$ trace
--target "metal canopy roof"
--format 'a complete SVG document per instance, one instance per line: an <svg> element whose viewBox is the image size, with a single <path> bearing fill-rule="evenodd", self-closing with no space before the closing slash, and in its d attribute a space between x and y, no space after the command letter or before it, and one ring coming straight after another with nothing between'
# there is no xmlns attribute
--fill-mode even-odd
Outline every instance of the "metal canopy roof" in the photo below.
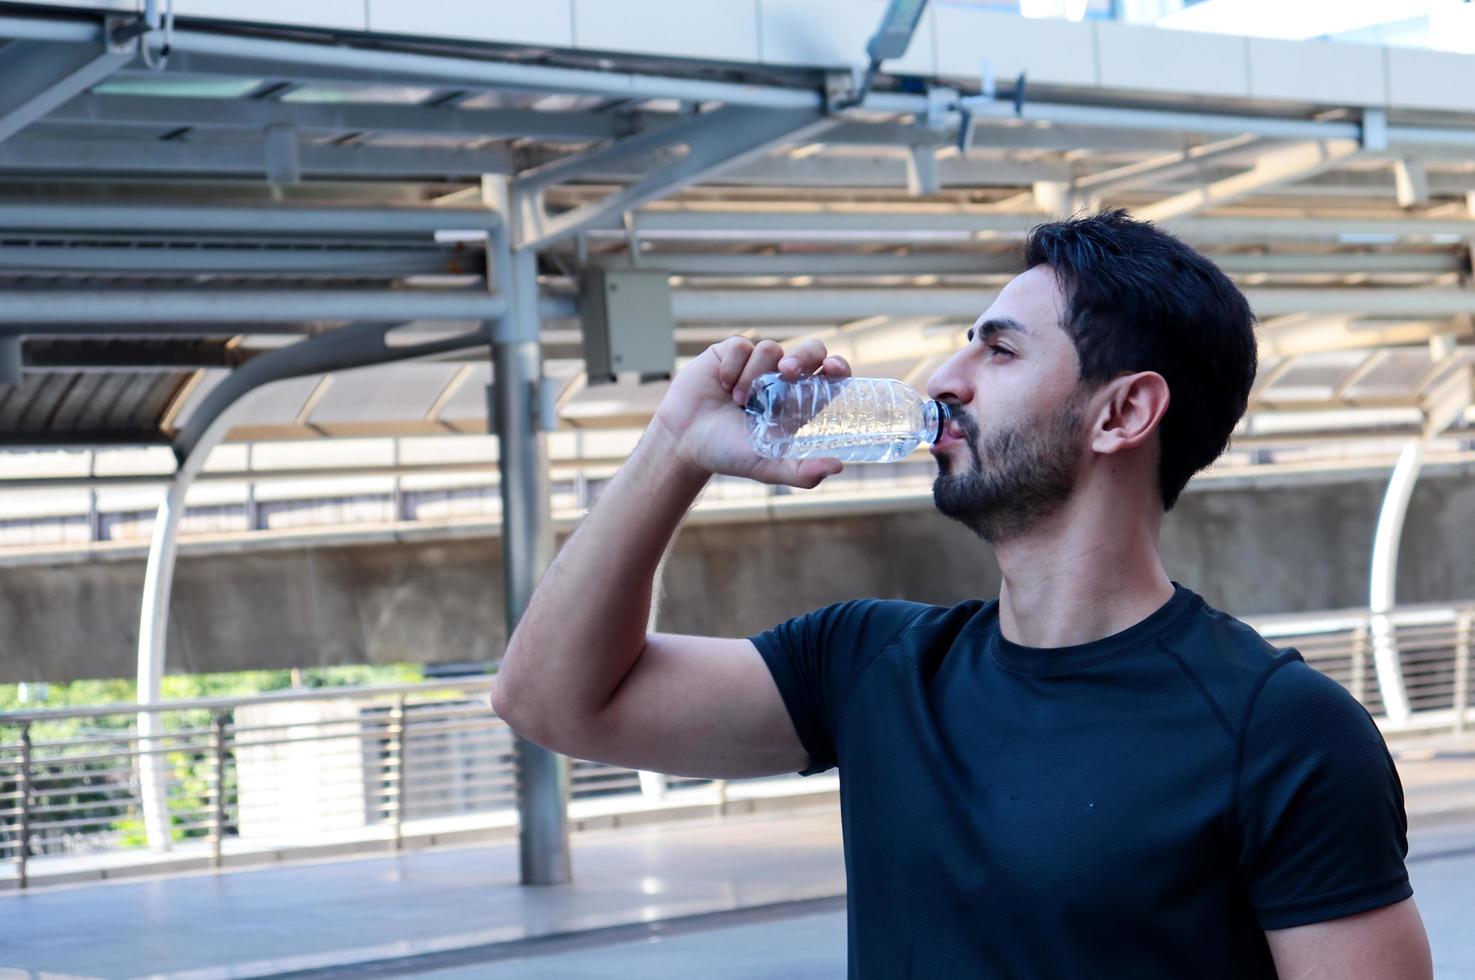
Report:
<svg viewBox="0 0 1475 980"><path fill-rule="evenodd" d="M569 296L583 264L635 265L671 273L681 358L734 331L784 339L821 332L864 373L888 373L921 385L1015 268L1018 239L1031 224L1081 207L1124 206L1161 221L1210 254L1244 287L1261 318L1262 370L1238 443L1247 446L1424 434L1466 439L1474 366L1469 241L1475 237L1475 111L1304 98L1131 91L1046 76L1015 105L1012 84L972 105L971 142L960 150L956 106L928 115L958 76L892 73L864 106L818 124L780 129L777 116L817 111L835 74L823 65L756 63L339 33L295 25L228 25L180 18L175 50L161 70L146 68L132 47L104 44L99 12L7 17L0 7L0 82L0 352L0 444L18 447L167 443L222 377L267 352L366 318L403 320L406 337L455 334L491 304L479 238L499 217L481 206L480 175L497 172L546 185L544 371L558 380L561 427L640 427L661 395L661 384L586 387ZM440 354L427 361L300 378L259 389L235 415L231 440L483 432L490 370L484 348ZM650 176L676 173L722 134L721 121L791 133L755 155L736 155L665 194ZM37 69L66 55L89 72L38 78ZM20 376L3 377L5 345L20 341ZM570 215L591 219L566 235Z"/></svg>

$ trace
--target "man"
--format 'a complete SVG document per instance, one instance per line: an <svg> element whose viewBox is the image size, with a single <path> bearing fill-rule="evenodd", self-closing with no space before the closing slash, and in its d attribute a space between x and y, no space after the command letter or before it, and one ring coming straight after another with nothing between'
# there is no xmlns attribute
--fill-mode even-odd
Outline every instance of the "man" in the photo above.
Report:
<svg viewBox="0 0 1475 980"><path fill-rule="evenodd" d="M968 344L931 377L928 392L956 409L937 445L936 507L993 544L1003 576L999 599L946 607L867 599L824 608L746 640L646 634L653 575L673 533L707 479L719 473L808 488L842 469L836 460L777 461L758 458L747 447L741 403L761 373L849 375L849 366L813 340L791 349L734 337L710 349L678 373L639 446L557 557L510 642L493 697L495 710L527 737L566 754L640 769L725 778L841 768L852 977L1304 977L1414 980L1431 976L1430 954L1405 871L1406 824L1397 772L1370 717L1342 688L1167 578L1158 556L1159 525L1190 477L1219 456L1245 407L1255 371L1254 320L1242 295L1210 261L1156 228L1115 212L1037 227L1026 246L1026 266L971 329Z"/></svg>

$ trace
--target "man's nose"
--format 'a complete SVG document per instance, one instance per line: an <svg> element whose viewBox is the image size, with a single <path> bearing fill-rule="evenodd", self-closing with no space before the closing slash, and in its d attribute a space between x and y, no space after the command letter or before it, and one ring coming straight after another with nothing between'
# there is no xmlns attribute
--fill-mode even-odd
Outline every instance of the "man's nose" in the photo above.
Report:
<svg viewBox="0 0 1475 980"><path fill-rule="evenodd" d="M933 373L929 379L926 388L929 398L957 405L966 404L972 397L971 389L957 371L954 360L950 359Z"/></svg>

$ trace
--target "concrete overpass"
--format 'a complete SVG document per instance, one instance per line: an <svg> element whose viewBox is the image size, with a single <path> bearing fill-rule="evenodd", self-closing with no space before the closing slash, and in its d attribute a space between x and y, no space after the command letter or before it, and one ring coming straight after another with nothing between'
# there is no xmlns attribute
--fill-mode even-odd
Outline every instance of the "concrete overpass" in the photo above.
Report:
<svg viewBox="0 0 1475 980"><path fill-rule="evenodd" d="M505 643L499 523L470 521L336 529L307 533L197 540L184 546L170 617L170 671L197 672L339 664L495 660ZM933 510L927 488L886 494L803 494L697 508L679 536L666 562L657 626L662 631L741 636L827 603L863 596L897 597L944 604L998 593L998 570L990 548ZM1170 574L1241 617L1366 606L1372 539L1387 481L1386 469L1276 477L1199 479L1166 521L1163 553ZM134 669L145 549L137 545L94 552L83 547L0 559L0 620L8 625L8 641L0 651L0 682L127 676ZM1475 588L1475 461L1430 466L1412 495L1398 568L1399 599L1406 604L1466 600ZM561 539L575 518L567 513L559 523Z"/></svg>

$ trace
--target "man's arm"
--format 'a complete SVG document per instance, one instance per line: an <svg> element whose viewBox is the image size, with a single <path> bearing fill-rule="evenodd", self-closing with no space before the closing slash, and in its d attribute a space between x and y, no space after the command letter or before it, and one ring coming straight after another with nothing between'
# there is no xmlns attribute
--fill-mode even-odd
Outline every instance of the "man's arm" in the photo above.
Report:
<svg viewBox="0 0 1475 980"><path fill-rule="evenodd" d="M746 423L734 392L745 392L754 377L777 369L784 352L777 344L736 337L710 349L680 372L637 448L560 551L539 584L507 647L492 694L492 708L523 736L564 754L641 769L697 776L732 777L783 773L802 769L807 758L774 681L756 648L749 640L646 634L654 575L674 532L712 473L726 473L810 488L841 467L833 460L778 461L761 459L746 444ZM783 372L792 376L822 370L833 376L849 375L849 367L813 340L794 349Z"/></svg>
<svg viewBox="0 0 1475 980"><path fill-rule="evenodd" d="M1265 934L1281 980L1431 980L1433 973L1431 953L1425 930L1412 898L1379 909L1318 923L1278 930L1267 930Z"/></svg>

